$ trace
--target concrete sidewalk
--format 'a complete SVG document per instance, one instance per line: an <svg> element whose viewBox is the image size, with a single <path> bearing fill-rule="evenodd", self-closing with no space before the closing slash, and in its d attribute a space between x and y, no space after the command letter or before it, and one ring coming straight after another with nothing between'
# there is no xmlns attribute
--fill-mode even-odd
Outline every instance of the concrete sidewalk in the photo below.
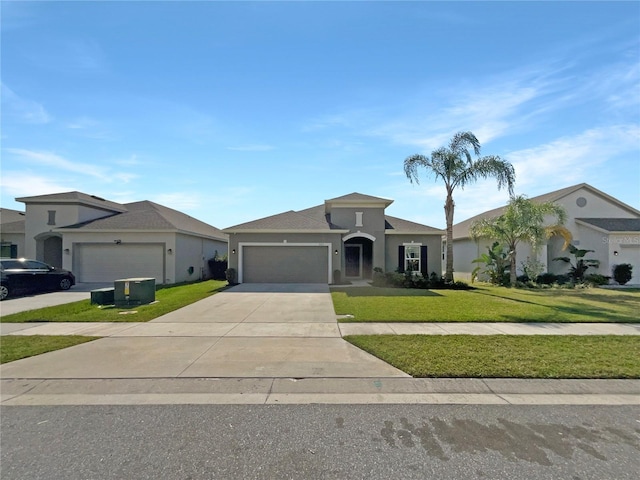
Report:
<svg viewBox="0 0 640 480"><path fill-rule="evenodd" d="M143 323L88 323L84 322L36 323L18 323L0 324L1 335L81 335L105 337L277 337L337 338L348 335L405 335L414 334L437 335L456 335L460 334L483 335L640 335L640 324L616 323L532 323L466 322L450 323L444 322L422 323L399 322L377 323L295 322L297 321L284 322L267 321L262 317L252 322L228 322L221 319L217 322L203 322L192 316L186 322L186 317L180 317L182 322L172 322L170 314L152 321Z"/></svg>
<svg viewBox="0 0 640 480"><path fill-rule="evenodd" d="M640 405L640 380L536 380L504 379L425 379L403 378L191 378L137 378L133 379L5 379L0 381L2 406L60 405L144 405L189 404L422 404L568 405Z"/></svg>

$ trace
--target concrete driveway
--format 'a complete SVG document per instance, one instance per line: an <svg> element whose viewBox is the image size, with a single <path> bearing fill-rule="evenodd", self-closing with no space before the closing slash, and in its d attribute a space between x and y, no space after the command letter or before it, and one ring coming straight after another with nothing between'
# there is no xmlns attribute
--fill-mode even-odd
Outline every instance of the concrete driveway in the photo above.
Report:
<svg viewBox="0 0 640 480"><path fill-rule="evenodd" d="M329 291L328 285L242 284L146 323L121 325L108 337L88 343L26 359L0 366L0 375L3 379L12 378L100 378L267 377L305 378L310 377L352 378L357 377L408 377L405 373L349 344L341 338Z"/></svg>
<svg viewBox="0 0 640 480"><path fill-rule="evenodd" d="M8 315L25 311L79 301L90 298L90 290L107 287L112 287L114 283L79 283L68 290L40 293L36 293L15 297L11 297L0 302L0 316Z"/></svg>

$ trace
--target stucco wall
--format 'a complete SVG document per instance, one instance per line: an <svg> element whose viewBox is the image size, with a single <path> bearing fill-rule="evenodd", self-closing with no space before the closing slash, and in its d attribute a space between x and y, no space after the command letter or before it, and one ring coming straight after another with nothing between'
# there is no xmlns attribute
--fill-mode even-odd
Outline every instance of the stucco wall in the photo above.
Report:
<svg viewBox="0 0 640 480"><path fill-rule="evenodd" d="M427 269L428 273L435 272L439 275L442 271L441 250L441 235L386 235L385 260L385 265L374 265L374 267L379 267L383 268L385 272L393 272L397 270L399 257L398 252L398 247L404 244L413 242L417 244L419 243L427 247Z"/></svg>
<svg viewBox="0 0 640 480"><path fill-rule="evenodd" d="M214 257L216 249L219 255L224 255L227 251L227 243L208 239L196 237L184 234L177 234L176 237L174 253L167 258L172 257L173 262L174 281L179 282L192 281L209 278L209 270L207 261ZM190 267L194 268L190 274Z"/></svg>

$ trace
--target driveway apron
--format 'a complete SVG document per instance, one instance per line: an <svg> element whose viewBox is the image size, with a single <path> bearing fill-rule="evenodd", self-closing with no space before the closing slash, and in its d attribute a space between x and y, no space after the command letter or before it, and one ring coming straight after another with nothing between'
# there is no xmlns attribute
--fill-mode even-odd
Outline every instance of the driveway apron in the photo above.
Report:
<svg viewBox="0 0 640 480"><path fill-rule="evenodd" d="M312 377L376 377L408 377L405 373L353 346L341 338L328 286L316 284L242 284L146 323L138 324L102 339L0 366L0 378L80 378L245 377L250 378L265 377L307 378Z"/></svg>

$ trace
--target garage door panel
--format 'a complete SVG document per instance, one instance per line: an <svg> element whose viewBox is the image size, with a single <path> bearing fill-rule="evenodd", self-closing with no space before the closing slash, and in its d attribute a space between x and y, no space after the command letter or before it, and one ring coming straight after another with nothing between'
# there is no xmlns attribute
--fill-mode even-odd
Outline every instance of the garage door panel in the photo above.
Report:
<svg viewBox="0 0 640 480"><path fill-rule="evenodd" d="M118 279L142 277L149 278L155 278L158 284L164 283L164 260L163 256L164 246L160 244L80 244L75 247L74 272L79 282L110 282Z"/></svg>
<svg viewBox="0 0 640 480"><path fill-rule="evenodd" d="M328 248L324 246L308 246L243 246L243 283L328 283Z"/></svg>

